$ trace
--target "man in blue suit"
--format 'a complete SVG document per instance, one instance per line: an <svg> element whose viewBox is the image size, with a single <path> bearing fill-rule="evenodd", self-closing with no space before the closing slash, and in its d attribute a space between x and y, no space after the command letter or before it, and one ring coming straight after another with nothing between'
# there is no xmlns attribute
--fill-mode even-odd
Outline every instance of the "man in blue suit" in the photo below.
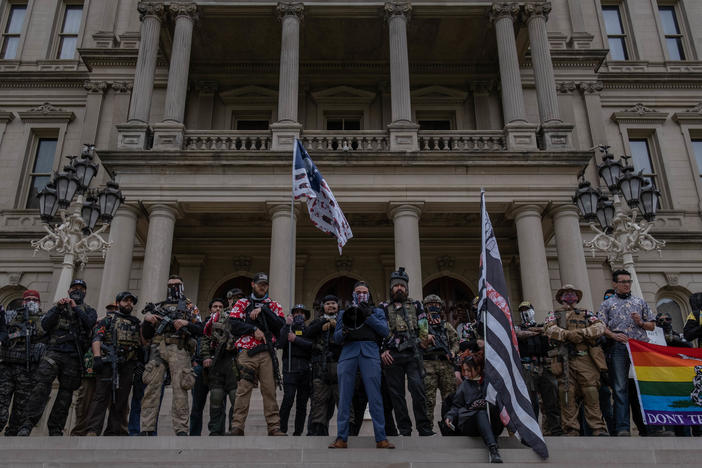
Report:
<svg viewBox="0 0 702 468"><path fill-rule="evenodd" d="M338 434L336 440L328 446L333 449L347 448L348 444L350 408L354 390L357 371L359 370L369 402L369 407L375 433L376 447L383 449L392 449L396 447L388 441L385 432L385 423L381 390L381 363L378 343L390 333L383 309L373 307L367 283L360 281L354 285L353 304L349 309L340 312L334 334L334 341L343 345L337 367L339 390L339 403L337 419Z"/></svg>

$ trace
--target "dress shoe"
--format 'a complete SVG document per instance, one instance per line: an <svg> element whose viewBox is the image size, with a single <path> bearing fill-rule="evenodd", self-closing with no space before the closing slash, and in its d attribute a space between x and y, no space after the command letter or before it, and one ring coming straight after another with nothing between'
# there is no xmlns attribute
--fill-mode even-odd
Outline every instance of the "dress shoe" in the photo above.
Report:
<svg viewBox="0 0 702 468"><path fill-rule="evenodd" d="M387 440L383 440L376 443L376 448L381 449L395 449L395 445L391 443L386 439Z"/></svg>
<svg viewBox="0 0 702 468"><path fill-rule="evenodd" d="M348 443L339 438L337 438L334 442L329 445L328 448L333 449L344 449L348 447Z"/></svg>
<svg viewBox="0 0 702 468"><path fill-rule="evenodd" d="M233 427L232 427L230 432L229 433L230 436L244 436L244 430L239 428Z"/></svg>

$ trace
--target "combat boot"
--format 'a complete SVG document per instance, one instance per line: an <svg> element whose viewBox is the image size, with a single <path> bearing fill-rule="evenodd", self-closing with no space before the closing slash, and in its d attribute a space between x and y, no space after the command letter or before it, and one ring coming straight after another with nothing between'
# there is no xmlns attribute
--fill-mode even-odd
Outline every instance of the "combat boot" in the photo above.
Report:
<svg viewBox="0 0 702 468"><path fill-rule="evenodd" d="M230 436L244 436L244 430L239 428L233 427L232 427L230 432L229 433Z"/></svg>
<svg viewBox="0 0 702 468"><path fill-rule="evenodd" d="M141 431L139 434L139 436L156 436L156 432L154 431Z"/></svg>
<svg viewBox="0 0 702 468"><path fill-rule="evenodd" d="M287 434L286 433L281 431L278 429L274 429L268 432L269 437L270 436L287 436Z"/></svg>
<svg viewBox="0 0 702 468"><path fill-rule="evenodd" d="M31 432L31 428L23 427L22 428L21 427L17 433L17 436L24 437L29 436Z"/></svg>
<svg viewBox="0 0 702 468"><path fill-rule="evenodd" d="M493 445L487 448L489 448L489 462L492 463L503 463L503 461L500 455L497 445Z"/></svg>

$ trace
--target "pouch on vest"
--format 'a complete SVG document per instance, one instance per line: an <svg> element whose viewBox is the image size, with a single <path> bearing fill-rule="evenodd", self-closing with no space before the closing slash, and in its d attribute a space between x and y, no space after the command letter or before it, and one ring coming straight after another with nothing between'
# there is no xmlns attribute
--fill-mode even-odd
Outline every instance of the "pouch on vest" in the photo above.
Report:
<svg viewBox="0 0 702 468"><path fill-rule="evenodd" d="M193 388L195 384L196 378L194 371L191 367L181 369L181 374L180 385L182 389L187 391Z"/></svg>
<svg viewBox="0 0 702 468"><path fill-rule="evenodd" d="M557 377L563 374L563 365L560 361L558 357L554 357L552 358L551 359L551 373L555 376Z"/></svg>

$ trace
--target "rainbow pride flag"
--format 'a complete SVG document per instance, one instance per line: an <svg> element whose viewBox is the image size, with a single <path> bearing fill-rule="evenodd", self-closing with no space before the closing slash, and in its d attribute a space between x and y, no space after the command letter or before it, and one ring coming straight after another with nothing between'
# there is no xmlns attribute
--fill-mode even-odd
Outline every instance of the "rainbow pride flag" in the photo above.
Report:
<svg viewBox="0 0 702 468"><path fill-rule="evenodd" d="M682 348L661 346L630 339L628 345L629 352L634 371L638 395L644 421L649 425L702 425L702 348Z"/></svg>

